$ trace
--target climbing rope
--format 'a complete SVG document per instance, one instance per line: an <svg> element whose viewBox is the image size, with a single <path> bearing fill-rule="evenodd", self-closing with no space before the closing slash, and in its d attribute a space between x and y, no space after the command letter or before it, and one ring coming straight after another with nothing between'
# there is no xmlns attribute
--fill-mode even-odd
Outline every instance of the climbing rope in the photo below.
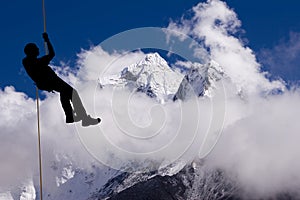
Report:
<svg viewBox="0 0 300 200"><path fill-rule="evenodd" d="M46 13L45 6L45 2L46 1L42 0L42 4L43 14L43 18L44 32L46 32ZM44 46L46 56L48 53L47 43L45 41Z"/></svg>
<svg viewBox="0 0 300 200"><path fill-rule="evenodd" d="M39 104L39 100L38 89L36 86L36 96L37 102L36 100L37 104L37 120L38 136L38 141L39 157L39 164L40 180L40 200L44 199L43 198L42 187L42 163L41 148L41 144L40 127L40 119L39 115L40 117Z"/></svg>
<svg viewBox="0 0 300 200"><path fill-rule="evenodd" d="M38 141L39 159L39 169L40 175L39 173L40 180L39 178L40 184L40 200L43 200L43 192L42 169L42 161L41 146L41 142L40 125L40 117L39 100L38 87L36 87L36 91L37 113L37 121L38 137ZM42 0L42 4L43 18L44 32L46 32L46 17L45 2L46 1ZM46 42L44 43L45 53L46 54L48 54L48 50Z"/></svg>

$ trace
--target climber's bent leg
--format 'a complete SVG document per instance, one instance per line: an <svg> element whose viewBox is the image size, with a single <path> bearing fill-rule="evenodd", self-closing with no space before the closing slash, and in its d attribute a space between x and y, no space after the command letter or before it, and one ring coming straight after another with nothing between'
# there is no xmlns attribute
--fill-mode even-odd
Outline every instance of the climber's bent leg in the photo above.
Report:
<svg viewBox="0 0 300 200"><path fill-rule="evenodd" d="M83 119L87 117L87 114L82 102L77 91L73 88L72 93L72 98L70 99L72 102L75 114L78 118Z"/></svg>
<svg viewBox="0 0 300 200"><path fill-rule="evenodd" d="M68 84L58 77L56 81L55 79L55 89L53 90L60 92L60 100L66 116L66 123L71 123L76 122L82 120L82 126L86 126L95 125L99 123L101 121L100 118L92 118L89 114L88 116L81 100L77 91ZM72 106L73 103L73 108Z"/></svg>
<svg viewBox="0 0 300 200"><path fill-rule="evenodd" d="M86 111L79 96L78 92L74 89L73 88L72 98L71 102L72 101L74 109L76 116L80 118L81 121L82 119L82 126L87 127L85 126L95 125L99 123L101 121L100 118L93 118L89 115L87 115ZM75 120L75 115L74 118Z"/></svg>
<svg viewBox="0 0 300 200"><path fill-rule="evenodd" d="M54 90L60 93L60 98L61 104L65 114L66 118L66 123L72 123L80 120L75 120L74 116L74 112L73 108L71 104L72 95L73 91L73 88L61 79L58 76L53 82L53 84Z"/></svg>

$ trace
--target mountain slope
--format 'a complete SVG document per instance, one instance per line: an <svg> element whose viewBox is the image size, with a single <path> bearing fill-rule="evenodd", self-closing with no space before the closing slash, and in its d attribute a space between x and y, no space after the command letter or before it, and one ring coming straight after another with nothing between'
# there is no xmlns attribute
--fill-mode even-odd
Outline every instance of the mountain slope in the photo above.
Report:
<svg viewBox="0 0 300 200"><path fill-rule="evenodd" d="M194 95L198 97L199 96L206 96L211 97L213 93L213 89L215 89L215 83L221 79L226 77L224 72L222 68L220 67L218 63L212 61L208 63L203 65L204 64L196 63L190 63L190 68L187 72L182 81L174 97L174 100L179 99L184 100L189 98Z"/></svg>

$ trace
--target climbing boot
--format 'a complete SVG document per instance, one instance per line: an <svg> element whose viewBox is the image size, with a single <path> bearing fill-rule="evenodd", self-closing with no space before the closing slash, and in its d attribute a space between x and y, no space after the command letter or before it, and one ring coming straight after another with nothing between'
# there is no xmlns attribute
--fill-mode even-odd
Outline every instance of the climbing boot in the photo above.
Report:
<svg viewBox="0 0 300 200"><path fill-rule="evenodd" d="M101 122L101 119L99 118L93 118L89 115L88 115L82 119L82 126L85 127L92 125L95 125Z"/></svg>

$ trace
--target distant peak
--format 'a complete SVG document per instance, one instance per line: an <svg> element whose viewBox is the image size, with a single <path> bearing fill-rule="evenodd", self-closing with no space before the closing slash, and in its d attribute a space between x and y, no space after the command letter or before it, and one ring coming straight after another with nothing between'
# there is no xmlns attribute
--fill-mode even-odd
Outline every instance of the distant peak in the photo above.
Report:
<svg viewBox="0 0 300 200"><path fill-rule="evenodd" d="M146 55L145 59L148 60L150 60L158 58L162 59L162 57L156 52L154 53L150 53L146 54Z"/></svg>
<svg viewBox="0 0 300 200"><path fill-rule="evenodd" d="M146 54L146 55L143 61L142 62L144 61L149 63L153 63L165 65L168 65L165 59L160 56L159 53L155 52L156 53L150 53Z"/></svg>

